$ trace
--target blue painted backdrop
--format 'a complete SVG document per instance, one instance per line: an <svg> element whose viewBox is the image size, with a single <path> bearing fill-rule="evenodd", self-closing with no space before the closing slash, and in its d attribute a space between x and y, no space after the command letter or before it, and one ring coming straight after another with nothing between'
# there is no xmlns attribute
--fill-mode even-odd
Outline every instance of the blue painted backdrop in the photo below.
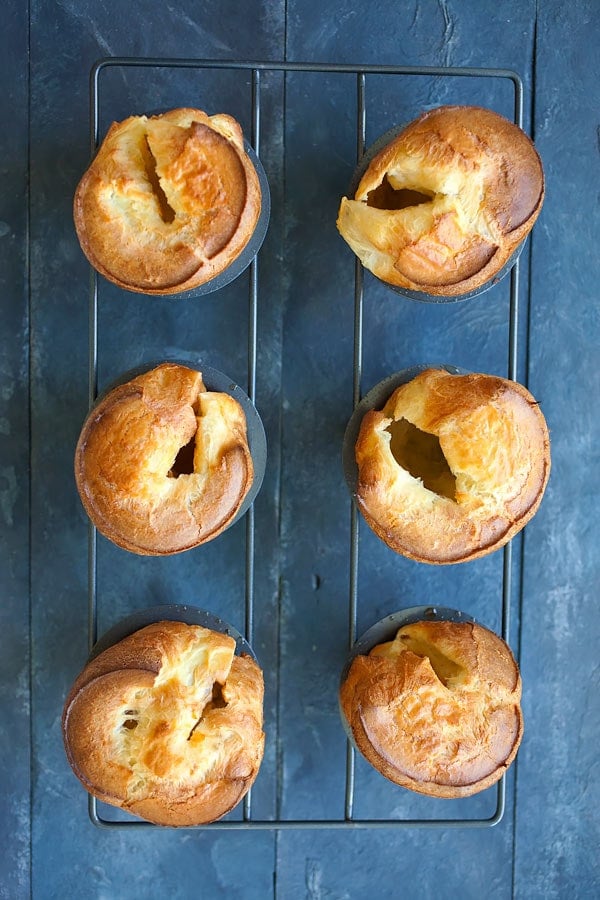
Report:
<svg viewBox="0 0 600 900"><path fill-rule="evenodd" d="M325 8L306 0L121 4L33 0L5 11L2 93L0 224L0 380L0 697L2 724L0 897L362 898L493 897L598 897L598 549L594 523L598 496L598 177L597 7L593 0L490 3L466 0L354 3L336 0ZM99 830L88 821L86 796L64 760L59 729L63 697L87 654L87 526L72 479L72 453L87 407L88 269L73 232L72 194L89 158L87 78L94 60L115 55L515 68L525 83L525 123L545 161L547 201L521 262L518 373L542 404L552 434L553 474L541 510L516 544L511 639L523 671L526 735L507 783L507 812L494 829L266 832ZM255 648L266 671L267 756L255 792L255 815L310 818L343 816L345 741L337 713L336 683L346 649L350 507L340 463L341 437L352 408L353 258L334 228L337 204L352 174L356 156L353 76L264 74L261 153L271 186L274 213L259 263L257 404L268 431L269 465L257 507ZM187 352L247 383L247 276L220 292L190 304L131 296L99 283L99 387L121 372L164 353ZM366 276L363 389L400 367L433 360L506 373L508 282L469 304L419 305L399 298ZM242 521L211 545L169 560L139 560L98 539L99 629L132 610L165 602L196 602L243 628L245 527ZM358 630L397 607L432 602L458 606L499 629L501 554L464 566L436 569L401 560L361 527ZM237 73L111 70L101 84L100 129L126 114L186 103L237 115L249 132L249 82ZM510 85L488 80L372 77L367 82L367 140L439 102L479 102L511 115ZM356 814L363 816L430 815L431 805L385 782L358 760ZM485 794L464 806L464 815L488 815L495 799Z"/></svg>

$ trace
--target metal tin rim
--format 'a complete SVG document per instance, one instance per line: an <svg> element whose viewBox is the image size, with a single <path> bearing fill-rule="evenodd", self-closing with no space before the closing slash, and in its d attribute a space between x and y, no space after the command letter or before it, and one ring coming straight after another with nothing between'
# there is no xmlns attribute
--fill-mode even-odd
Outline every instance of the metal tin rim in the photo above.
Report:
<svg viewBox="0 0 600 900"><path fill-rule="evenodd" d="M161 621L179 621L191 625L199 625L205 628L229 635L235 639L236 643L235 651L236 655L247 654L257 661L253 650L241 633L214 613L189 604L165 604L143 609L132 613L118 622L106 631L96 642L90 652L87 662L89 662L105 650L132 634L151 624Z"/></svg>

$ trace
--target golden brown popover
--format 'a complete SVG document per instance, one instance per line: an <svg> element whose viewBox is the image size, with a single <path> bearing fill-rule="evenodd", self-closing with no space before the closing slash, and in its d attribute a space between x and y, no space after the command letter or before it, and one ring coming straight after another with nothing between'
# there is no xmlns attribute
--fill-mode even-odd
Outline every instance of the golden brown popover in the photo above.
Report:
<svg viewBox="0 0 600 900"><path fill-rule="evenodd" d="M370 528L396 552L425 563L444 564L476 559L503 546L529 522L539 507L550 473L550 450L547 424L535 398L522 385L500 377L478 373L459 375L433 368L425 370L393 392L381 410L369 410L362 420L354 452L358 470L356 501Z"/></svg>
<svg viewBox="0 0 600 900"><path fill-rule="evenodd" d="M99 531L121 548L143 555L163 555L181 552L213 539L232 523L252 485L254 469L248 442L246 417L239 402L227 393L206 391L200 372L175 363L164 363L111 390L92 410L84 423L75 452L75 475L77 487L86 512Z"/></svg>
<svg viewBox="0 0 600 900"><path fill-rule="evenodd" d="M233 637L198 626L172 621L161 621L143 628L110 647L89 662L76 679L65 702L62 724L66 753L73 770L86 789L99 799L159 825L186 826L208 823L223 816L239 802L256 778L264 752L263 715L263 675L257 663L248 655L234 656L235 644Z"/></svg>
<svg viewBox="0 0 600 900"><path fill-rule="evenodd" d="M74 221L80 244L91 265L108 279L126 290L150 294L171 294L194 289L219 275L240 255L253 234L261 209L261 189L256 169L245 150L241 127L233 117L223 114L211 116L197 109L180 108L155 116L133 116L111 126L91 164L78 185L74 200Z"/></svg>
<svg viewBox="0 0 600 900"><path fill-rule="evenodd" d="M337 224L339 231L367 269L392 286L439 297L453 297L481 288L497 275L532 228L540 212L544 195L544 175L541 160L531 140L518 126L491 110L470 106L443 106L425 113L401 131L371 160L352 198L342 198Z"/></svg>
<svg viewBox="0 0 600 900"><path fill-rule="evenodd" d="M506 643L491 631L475 623L442 621L422 621L400 627L393 641L376 645L368 655L355 656L340 690L340 707L353 740L364 757L384 776L402 786L433 797L452 798L468 796L487 788L498 780L514 759L523 733L523 720L520 706L521 680L517 665Z"/></svg>

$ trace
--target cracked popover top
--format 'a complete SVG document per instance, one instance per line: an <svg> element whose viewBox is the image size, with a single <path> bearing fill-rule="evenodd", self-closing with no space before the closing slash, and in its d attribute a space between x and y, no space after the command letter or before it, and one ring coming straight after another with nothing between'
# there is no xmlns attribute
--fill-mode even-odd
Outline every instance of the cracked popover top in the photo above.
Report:
<svg viewBox="0 0 600 900"><path fill-rule="evenodd" d="M80 244L91 265L106 278L127 290L151 294L179 293L206 283L227 268L242 252L253 233L261 210L261 190L256 170L245 150L241 127L233 117L223 114L209 116L200 110L181 108L154 117L133 116L121 122L112 124L95 157L76 189L74 201L74 221Z"/></svg>
<svg viewBox="0 0 600 900"><path fill-rule="evenodd" d="M514 760L523 734L520 672L509 647L499 636L477 623L441 621L421 621L401 627L392 641L379 644L366 655L356 655L340 689L340 707L350 733L359 750L378 771L392 781L416 792L442 798L455 798L472 795L494 784Z"/></svg>
<svg viewBox="0 0 600 900"><path fill-rule="evenodd" d="M263 713L264 675L251 655L235 655L235 640L226 634L177 621L161 621L138 630L92 659L77 677L64 703L62 726L66 755L75 773L87 790L99 799L159 825L177 826L202 824L220 818L237 804L256 779L264 753Z"/></svg>
<svg viewBox="0 0 600 900"><path fill-rule="evenodd" d="M396 287L437 296L453 297L478 289L496 276L533 226L541 210L544 194L544 175L541 160L530 138L515 124L491 110L470 106L443 106L425 113L408 125L371 160L353 197L341 199L337 224L340 233L368 270L384 281Z"/></svg>
<svg viewBox="0 0 600 900"><path fill-rule="evenodd" d="M97 529L118 546L141 555L168 555L189 549L216 537L233 521L252 485L254 469L248 441L246 416L239 402L227 393L207 391L200 372L174 363L164 363L113 389L92 409L83 426L75 451L75 479L84 508Z"/></svg>
<svg viewBox="0 0 600 900"><path fill-rule="evenodd" d="M539 507L549 478L551 464L548 426L536 400L525 387L516 382L486 373L452 374L444 369L428 368L397 388L381 410L371 409L363 417L355 447L358 476L355 501L370 527L391 549L414 560L435 564L449 564L472 560L500 548L528 523Z"/></svg>

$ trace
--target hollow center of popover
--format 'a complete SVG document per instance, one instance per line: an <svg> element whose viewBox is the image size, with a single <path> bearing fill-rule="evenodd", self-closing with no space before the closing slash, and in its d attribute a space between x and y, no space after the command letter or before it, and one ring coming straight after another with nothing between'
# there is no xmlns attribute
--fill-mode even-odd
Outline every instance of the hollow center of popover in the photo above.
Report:
<svg viewBox="0 0 600 900"><path fill-rule="evenodd" d="M196 442L196 434L194 434L188 443L180 448L169 473L170 477L177 478L182 475L194 474L194 457Z"/></svg>
<svg viewBox="0 0 600 900"><path fill-rule="evenodd" d="M187 443L180 447L177 453L174 461L168 473L168 478L177 478L181 476L194 474L196 470L194 465L196 448L198 437L199 420L202 416L201 399L201 395L204 391L200 391L191 405L193 411L196 418L196 429L189 439Z"/></svg>
<svg viewBox="0 0 600 900"><path fill-rule="evenodd" d="M223 694L223 685L216 681L213 684L211 698L204 708L198 720L192 728L188 737L189 741L192 737L192 736L207 714L216 709L224 709L228 705Z"/></svg>
<svg viewBox="0 0 600 900"><path fill-rule="evenodd" d="M382 210L397 210L417 206L431 201L434 194L406 188L395 189L391 184L386 175L379 186L367 194L367 205Z"/></svg>
<svg viewBox="0 0 600 900"><path fill-rule="evenodd" d="M464 673L464 668L441 651L433 644L408 634L399 634L398 638L409 651L423 658L428 658L432 668L440 682L446 687L451 688L460 680L460 676Z"/></svg>
<svg viewBox="0 0 600 900"><path fill-rule="evenodd" d="M437 436L423 431L407 420L402 418L392 422L386 429L390 435L390 450L396 462L412 476L422 481L425 488L441 496L456 501L456 479L445 457Z"/></svg>
<svg viewBox="0 0 600 900"><path fill-rule="evenodd" d="M140 143L140 148L144 162L146 176L158 203L160 215L163 221L168 224L174 221L176 214L170 205L161 184L156 170L157 162L155 157L151 150L147 135L145 133Z"/></svg>

